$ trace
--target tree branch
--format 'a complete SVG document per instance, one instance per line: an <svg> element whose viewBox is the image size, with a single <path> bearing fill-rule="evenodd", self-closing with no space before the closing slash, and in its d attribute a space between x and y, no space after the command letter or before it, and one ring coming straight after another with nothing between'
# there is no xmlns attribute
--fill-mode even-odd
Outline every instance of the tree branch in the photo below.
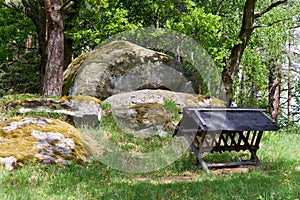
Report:
<svg viewBox="0 0 300 200"><path fill-rule="evenodd" d="M54 22L53 15L51 7L52 7L51 0L46 0L44 1L45 5L46 15L48 22L49 28L52 29L54 25Z"/></svg>
<svg viewBox="0 0 300 200"><path fill-rule="evenodd" d="M24 13L24 11L20 8L16 7L18 6L14 4L10 4L2 3L1 1L0 5L3 5L5 7L19 12Z"/></svg>
<svg viewBox="0 0 300 200"><path fill-rule="evenodd" d="M218 14L221 7L221 6L225 0L221 0L218 4L216 10L216 12L214 13Z"/></svg>
<svg viewBox="0 0 300 200"><path fill-rule="evenodd" d="M280 0L278 1L273 3L268 7L264 10L260 12L255 14L254 17L254 18L258 18L265 14L274 8L280 5L281 4L285 3L286 2L288 1L286 0Z"/></svg>
<svg viewBox="0 0 300 200"><path fill-rule="evenodd" d="M64 3L61 7L62 10L66 10L71 6L72 6L74 2L72 0L68 0L68 1Z"/></svg>
<svg viewBox="0 0 300 200"><path fill-rule="evenodd" d="M275 24L279 24L278 23L291 20L291 18L287 18L289 19L282 19L275 21L272 23L264 25L257 25L253 27L253 29L260 28L264 28L272 26Z"/></svg>
<svg viewBox="0 0 300 200"><path fill-rule="evenodd" d="M288 27L288 31L289 30L300 28L300 25L298 25L294 26Z"/></svg>
<svg viewBox="0 0 300 200"><path fill-rule="evenodd" d="M293 88L288 88L281 89L281 92L289 91L291 89L293 90L295 87L291 87Z"/></svg>
<svg viewBox="0 0 300 200"><path fill-rule="evenodd" d="M25 0L21 0L22 5L25 7L31 7L32 8L31 4L27 1Z"/></svg>

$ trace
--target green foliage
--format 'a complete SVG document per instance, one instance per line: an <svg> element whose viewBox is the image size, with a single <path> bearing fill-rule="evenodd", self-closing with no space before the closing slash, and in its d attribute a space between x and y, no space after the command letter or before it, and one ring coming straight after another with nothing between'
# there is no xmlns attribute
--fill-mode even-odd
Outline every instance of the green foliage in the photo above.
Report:
<svg viewBox="0 0 300 200"><path fill-rule="evenodd" d="M10 118L18 116L31 117L42 117L58 119L62 120L66 120L66 119L62 114L58 113L52 113L41 111L31 111L27 113L21 114L14 110L10 110L6 113L6 117Z"/></svg>
<svg viewBox="0 0 300 200"><path fill-rule="evenodd" d="M89 0L82 3L81 11L79 17L73 23L73 28L67 31L66 35L73 40L74 44L73 49L78 50L78 52L73 52L81 54L82 48L93 48L106 39L113 35L126 30L133 29L139 26L138 24L133 24L128 21L128 10L124 9L119 5L118 1L100 1Z"/></svg>
<svg viewBox="0 0 300 200"><path fill-rule="evenodd" d="M39 58L37 50L35 48L35 35L33 23L20 12L9 9L0 4L0 36L1 34L0 43L0 97L6 94L32 92L32 93L38 92L39 86L39 68L38 66L39 62ZM25 45L28 38L31 38L33 46L27 50Z"/></svg>
<svg viewBox="0 0 300 200"><path fill-rule="evenodd" d="M239 34L242 21L242 17L244 8L245 1L241 0L234 1L198 1L197 7L203 8L204 13L213 15L216 20L213 24L217 27L217 36L219 37L212 38L211 43L211 47L213 52L212 56L218 66L222 67L225 64L223 59L228 58L234 45L239 43L238 34Z"/></svg>
<svg viewBox="0 0 300 200"><path fill-rule="evenodd" d="M107 110L111 108L111 104L105 102L104 104L102 101L101 105L103 110Z"/></svg>
<svg viewBox="0 0 300 200"><path fill-rule="evenodd" d="M251 107L268 108L268 98L269 92L268 87L268 74L269 74L267 66L266 66L262 56L256 51L250 48L246 48L245 50L239 77L235 77L234 87L234 91L237 96L236 101L240 107Z"/></svg>
<svg viewBox="0 0 300 200"><path fill-rule="evenodd" d="M171 113L171 117L170 121L179 121L180 119L179 111L177 103L173 100L168 100L170 101L164 101L164 106L168 112L169 113Z"/></svg>
<svg viewBox="0 0 300 200"><path fill-rule="evenodd" d="M15 94L3 96L1 99L1 103L5 104L11 101L20 100L31 98L39 98L43 97L39 94L23 93L21 94Z"/></svg>
<svg viewBox="0 0 300 200"><path fill-rule="evenodd" d="M0 63L3 63L5 61L11 61L16 58L16 56L23 53L25 48L25 42L28 37L34 33L34 29L33 25L29 19L22 13L15 11L4 6L0 2L0 36L1 34L0 43Z"/></svg>
<svg viewBox="0 0 300 200"><path fill-rule="evenodd" d="M221 27L220 17L209 13L208 14L204 12L204 8L198 8L194 6L196 5L191 5L191 7L187 7L187 11L182 13L176 18L172 18L166 21L166 26L167 28L178 31L192 37L197 41L199 41L203 48L208 51L214 60L214 61L218 62L222 61L222 60L225 55L217 48L215 43L216 39L220 37L219 31Z"/></svg>
<svg viewBox="0 0 300 200"><path fill-rule="evenodd" d="M27 60L23 59L19 60L8 63L3 63L0 67L0 97L4 95L18 93L24 93L28 92L31 93L35 93L39 91L40 84L39 83L39 75L38 62L32 61L34 63L30 64L32 63L27 64L26 62L31 62L30 59Z"/></svg>

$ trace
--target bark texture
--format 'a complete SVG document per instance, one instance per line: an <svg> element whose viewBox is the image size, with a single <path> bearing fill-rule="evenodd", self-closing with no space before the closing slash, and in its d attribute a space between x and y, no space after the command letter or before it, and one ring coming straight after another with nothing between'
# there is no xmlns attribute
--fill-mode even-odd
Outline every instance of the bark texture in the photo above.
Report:
<svg viewBox="0 0 300 200"><path fill-rule="evenodd" d="M33 22L36 28L38 39L38 45L39 53L41 58L40 65L40 93L45 95L45 90L48 90L47 94L52 90L54 93L51 95L58 95L59 91L47 88L52 84L58 84L57 81L60 81L59 77L60 70L57 69L51 70L51 66L57 66L58 62L60 63L60 61L56 60L55 57L59 60L59 56L53 56L58 55L58 51L62 55L64 70L71 61L73 53L73 48L72 50L73 43L72 39L63 37L64 41L63 48L59 47L59 48L56 47L50 48L51 45L61 45L59 41L61 40L62 36L61 34L73 28L72 22L78 17L80 8L84 1L76 0L70 1L66 1L64 5L61 5L63 0L20 0L25 9L25 13ZM48 81L52 76L53 81ZM46 73L51 73L46 75L48 77L44 77ZM48 62L55 62L52 64ZM48 67L47 72L46 71L46 67ZM47 83L44 84L45 80ZM55 76L56 73L58 76ZM57 80L53 80L56 78ZM55 88L56 86L52 87Z"/></svg>
<svg viewBox="0 0 300 200"><path fill-rule="evenodd" d="M222 76L223 86L225 90L225 100L229 106L231 104L230 100L232 92L232 87L234 79L238 72L241 59L244 51L248 42L253 31L254 17L254 11L256 3L256 0L247 0L245 3L244 9L244 13L243 17L242 24L238 37L240 40L240 42L234 46L231 52L229 59L227 60L222 72Z"/></svg>
<svg viewBox="0 0 300 200"><path fill-rule="evenodd" d="M269 98L270 112L273 119L276 123L277 125L278 121L278 116L280 104L281 83L281 63L280 59L270 61L272 62L269 69Z"/></svg>
<svg viewBox="0 0 300 200"><path fill-rule="evenodd" d="M61 8L61 0L45 0L45 5L47 16L47 28L48 32L47 49L47 61L46 65L43 89L43 95L46 96L56 95L57 96L61 96L62 92L63 67L64 65L64 23L63 16Z"/></svg>
<svg viewBox="0 0 300 200"><path fill-rule="evenodd" d="M265 9L260 12L255 13L255 9L257 0L246 0L244 7L242 25L238 37L240 42L234 45L231 51L231 53L228 59L224 59L225 63L222 73L222 81L223 85L222 87L225 91L225 95L224 99L227 103L227 105L231 105L232 84L233 86L234 77L237 76L239 69L240 62L245 49L250 39L252 33L256 27L254 23L256 18L257 19L267 13L273 9L288 1L286 0L279 0L272 3Z"/></svg>

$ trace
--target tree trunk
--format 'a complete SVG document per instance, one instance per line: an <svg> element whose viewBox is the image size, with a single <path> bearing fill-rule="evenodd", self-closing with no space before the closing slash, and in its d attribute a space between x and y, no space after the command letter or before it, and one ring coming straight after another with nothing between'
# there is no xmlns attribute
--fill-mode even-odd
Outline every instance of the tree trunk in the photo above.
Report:
<svg viewBox="0 0 300 200"><path fill-rule="evenodd" d="M22 0L21 2L25 9L25 13L33 22L35 26L37 32L38 40L38 49L40 56L40 67L39 65L40 71L40 87L39 91L42 95L43 89L44 77L45 71L45 67L47 62L46 57L46 46L47 48L46 39L46 15L44 3L44 0L28 1L30 0Z"/></svg>
<svg viewBox="0 0 300 200"><path fill-rule="evenodd" d="M20 0L25 9L25 13L33 22L36 28L38 39L38 48L41 59L40 64L40 93L43 94L44 79L46 71L46 65L49 60L49 56L47 57L48 52L49 48L50 31L47 34L47 29L51 26L53 27L54 24L47 26L47 20L49 23L49 19L47 19L45 5L46 1L44 0ZM69 2L64 9L65 18L66 26L62 26L66 31L71 30L73 26L72 22L78 17L80 8L84 1L76 0L71 1L73 2ZM64 70L71 61L73 53L72 44L73 46L73 41L69 38L65 38L64 51ZM47 1L49 5L53 4L62 3L59 1ZM49 14L50 21L54 22L51 16ZM59 12L62 16L62 11L60 10L54 12ZM70 4L72 7L71 9L67 9L66 7L70 8ZM59 23L55 22L59 27ZM51 9L47 11L52 12ZM54 38L52 34L52 39Z"/></svg>
<svg viewBox="0 0 300 200"><path fill-rule="evenodd" d="M29 53L31 51L32 47L32 36L28 36L25 43L25 54Z"/></svg>
<svg viewBox="0 0 300 200"><path fill-rule="evenodd" d="M241 83L240 88L241 88L240 90L241 96L240 94L241 101L241 105L244 106L246 102L246 96L245 91L246 93L245 88L246 90L245 84L246 80L245 76L245 72L242 72L242 76L240 82Z"/></svg>
<svg viewBox="0 0 300 200"><path fill-rule="evenodd" d="M292 57L293 55L292 44L290 40L291 40L291 33L290 35L289 40L289 44L288 61L288 92L287 109L288 127L292 120L292 79L293 61Z"/></svg>
<svg viewBox="0 0 300 200"><path fill-rule="evenodd" d="M277 58L275 61L274 65L272 60L269 67L269 100L270 112L272 117L276 124L278 124L278 115L280 106L280 102L281 80L281 63L280 59Z"/></svg>
<svg viewBox="0 0 300 200"><path fill-rule="evenodd" d="M234 79L238 72L241 59L247 44L253 31L254 27L253 28L254 20L254 11L256 3L256 0L246 0L244 8L242 24L240 32L238 36L238 37L240 41L238 44L235 44L231 52L230 56L228 60L225 60L225 65L223 69L222 74L223 87L225 91L225 99L224 99L227 103L227 105L231 105L231 101L232 87Z"/></svg>
<svg viewBox="0 0 300 200"><path fill-rule="evenodd" d="M64 24L62 12L61 7L61 0L45 0L45 4L47 19L47 24L48 36L46 52L47 52L47 59L45 75L44 79L43 92L43 96L49 96L53 95L57 96L61 96L62 92L63 67L64 65Z"/></svg>

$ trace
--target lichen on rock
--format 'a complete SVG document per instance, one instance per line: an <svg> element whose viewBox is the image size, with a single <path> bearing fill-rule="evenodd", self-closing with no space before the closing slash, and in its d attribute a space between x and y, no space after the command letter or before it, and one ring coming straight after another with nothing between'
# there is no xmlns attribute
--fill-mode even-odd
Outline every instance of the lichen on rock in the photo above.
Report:
<svg viewBox="0 0 300 200"><path fill-rule="evenodd" d="M178 106L180 111L184 107L227 107L224 101L209 96L205 96L198 94L190 94L164 90L153 90L143 89L145 90L132 91L132 92L117 94L110 97L106 99L103 103L109 103L112 108L131 106L142 103L158 103L162 104L166 101L175 101Z"/></svg>
<svg viewBox="0 0 300 200"><path fill-rule="evenodd" d="M110 97L103 101L111 106L110 110L112 114L123 128L128 128L132 130L136 133L142 136L165 135L167 134L168 129L173 130L180 119L182 117L178 115L179 119L175 120L174 113L166 110L165 103L169 101L175 102L174 103L173 107L176 107L177 112L181 112L183 107L200 107L198 106L207 107L225 107L225 103L223 101L207 96L162 90L142 90L117 94Z"/></svg>
<svg viewBox="0 0 300 200"><path fill-rule="evenodd" d="M169 122L169 117L170 115L164 107L163 104L157 103L140 103L142 104L137 104L133 106L121 107L116 108L111 110L111 112L114 117L122 127L124 129L128 129L132 130L141 136L160 135L165 135L164 129L165 125Z"/></svg>
<svg viewBox="0 0 300 200"><path fill-rule="evenodd" d="M70 86L71 86L73 82L75 77L76 77L77 72L81 65L87 57L90 54L88 53L84 53L82 54L73 60L66 70L64 72L63 77L63 83L62 94L65 95L68 93L68 90Z"/></svg>
<svg viewBox="0 0 300 200"><path fill-rule="evenodd" d="M0 162L5 164L7 169L15 167L14 163L21 165L28 162L37 161L43 163L59 163L64 164L68 161L73 161L76 163L82 164L86 163L90 155L84 143L82 135L76 129L76 128L68 124L57 119L49 119L41 117L17 117L6 120L3 124L0 125ZM9 160L12 161L11 165L7 164Z"/></svg>
<svg viewBox="0 0 300 200"><path fill-rule="evenodd" d="M68 92L71 95L86 95L95 97L103 100L115 94L143 89L150 86L153 89L158 89L165 88L174 91L192 93L198 93L199 87L198 79L187 69L184 68L181 63L166 54L148 49L126 41L116 41L106 44L91 52L80 65L80 67L76 70L74 78L70 78L70 76L65 73L64 82L64 90ZM72 84L69 84L69 79L73 79Z"/></svg>
<svg viewBox="0 0 300 200"><path fill-rule="evenodd" d="M19 100L15 100L7 102L6 105L7 110L13 110L19 113L40 112L52 113L57 114L62 114L67 116L68 121L77 127L87 126L92 127L98 127L101 116L102 108L99 99L93 97L87 96L64 96L59 99L49 98L27 98Z"/></svg>

